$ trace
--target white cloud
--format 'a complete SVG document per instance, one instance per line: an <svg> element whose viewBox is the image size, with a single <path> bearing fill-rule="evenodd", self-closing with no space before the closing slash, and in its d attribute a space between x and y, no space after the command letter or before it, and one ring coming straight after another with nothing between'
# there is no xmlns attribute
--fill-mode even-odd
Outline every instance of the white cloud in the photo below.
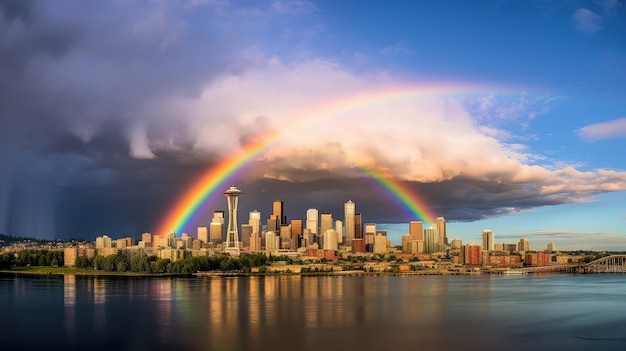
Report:
<svg viewBox="0 0 626 351"><path fill-rule="evenodd" d="M578 29L582 32L587 34L591 34L601 29L602 27L601 23L602 21L602 17L596 13L588 9L584 8L579 8L572 16L572 17L576 23Z"/></svg>
<svg viewBox="0 0 626 351"><path fill-rule="evenodd" d="M138 127L132 129L130 133L129 139L130 143L129 147L130 147L129 155L134 158L141 159L151 159L156 158L154 154L150 149L147 138L145 129Z"/></svg>
<svg viewBox="0 0 626 351"><path fill-rule="evenodd" d="M577 132L580 138L586 141L591 142L600 140L622 138L626 138L626 116L615 120L593 124L580 128Z"/></svg>

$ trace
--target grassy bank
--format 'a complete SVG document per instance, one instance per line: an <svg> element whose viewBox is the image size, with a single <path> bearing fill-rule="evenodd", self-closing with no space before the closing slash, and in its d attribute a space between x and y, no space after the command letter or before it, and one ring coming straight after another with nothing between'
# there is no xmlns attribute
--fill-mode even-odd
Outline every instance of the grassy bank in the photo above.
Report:
<svg viewBox="0 0 626 351"><path fill-rule="evenodd" d="M145 277L150 277L173 276L173 274L156 274L148 273L126 272L110 272L98 270L77 268L61 267L37 266L30 266L26 267L15 267L9 270L0 270L0 273L27 274L38 275L73 275L96 276L122 276Z"/></svg>

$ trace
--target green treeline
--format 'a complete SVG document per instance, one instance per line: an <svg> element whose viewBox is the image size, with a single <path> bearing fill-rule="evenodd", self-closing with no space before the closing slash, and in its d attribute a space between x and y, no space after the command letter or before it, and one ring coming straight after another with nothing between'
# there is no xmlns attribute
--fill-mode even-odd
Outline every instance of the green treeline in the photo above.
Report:
<svg viewBox="0 0 626 351"><path fill-rule="evenodd" d="M63 266L64 258L64 253L60 250L47 250L43 249L41 250L24 250L17 253L17 255L10 253L4 253L0 255L0 269L9 269L15 266L51 266L56 267Z"/></svg>
<svg viewBox="0 0 626 351"><path fill-rule="evenodd" d="M171 274L189 274L201 271L233 271L250 272L252 267L256 267L263 266L270 261L265 254L253 254L243 255L239 257L221 256L210 256L192 257L173 262L168 259L159 259L155 256L140 257L128 257L122 253L106 256L97 256L92 259L81 256L76 258L76 268L92 268L97 270L108 271L162 274L166 273Z"/></svg>

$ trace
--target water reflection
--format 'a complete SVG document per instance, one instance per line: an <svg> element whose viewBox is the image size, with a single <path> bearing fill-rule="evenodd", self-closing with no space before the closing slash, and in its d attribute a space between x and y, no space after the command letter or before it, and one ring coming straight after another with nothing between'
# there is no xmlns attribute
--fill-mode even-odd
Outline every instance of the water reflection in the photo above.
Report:
<svg viewBox="0 0 626 351"><path fill-rule="evenodd" d="M498 349L505 344L508 350L559 348L624 349L621 326L626 322L626 294L622 279L593 276L493 277L301 277L284 276L219 278L147 279L68 276L0 279L0 305L6 318L1 322L3 349L45 347L48 343L76 350L86 347L93 349L277 350L358 349L366 350L420 348L443 349ZM33 327L40 331L40 338L30 338Z"/></svg>

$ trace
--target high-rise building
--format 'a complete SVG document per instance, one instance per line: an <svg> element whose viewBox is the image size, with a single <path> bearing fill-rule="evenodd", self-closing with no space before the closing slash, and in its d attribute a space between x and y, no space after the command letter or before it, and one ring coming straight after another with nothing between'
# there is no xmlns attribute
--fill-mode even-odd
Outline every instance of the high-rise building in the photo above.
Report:
<svg viewBox="0 0 626 351"><path fill-rule="evenodd" d="M302 242L304 229L303 226L303 220L301 219L293 219L290 221L291 231L291 249L294 250L300 247Z"/></svg>
<svg viewBox="0 0 626 351"><path fill-rule="evenodd" d="M306 229L310 230L311 234L317 235L318 231L318 219L319 215L317 209L308 209L307 212Z"/></svg>
<svg viewBox="0 0 626 351"><path fill-rule="evenodd" d="M366 252L374 252L374 243L376 232L376 224L374 223L366 223L365 226L365 248Z"/></svg>
<svg viewBox="0 0 626 351"><path fill-rule="evenodd" d="M272 214L268 220L266 230L268 231L272 231L276 233L280 233L280 228L281 226L279 218L277 215Z"/></svg>
<svg viewBox="0 0 626 351"><path fill-rule="evenodd" d="M424 252L427 253L432 253L437 252L437 245L439 238L439 236L436 228L431 227L424 230Z"/></svg>
<svg viewBox="0 0 626 351"><path fill-rule="evenodd" d="M224 224L225 220L224 215L224 211L214 211L213 217L211 222L209 228L210 241L217 244L223 242L224 236Z"/></svg>
<svg viewBox="0 0 626 351"><path fill-rule="evenodd" d="M281 227L280 232L281 248L288 249L286 248L291 248L291 226L288 224L282 224Z"/></svg>
<svg viewBox="0 0 626 351"><path fill-rule="evenodd" d="M525 238L521 238L518 243L518 251L529 251L529 241Z"/></svg>
<svg viewBox="0 0 626 351"><path fill-rule="evenodd" d="M333 223L332 214L328 212L326 212L321 214L320 231L321 234L323 235L327 229L328 230L333 229Z"/></svg>
<svg viewBox="0 0 626 351"><path fill-rule="evenodd" d="M337 232L338 244L343 244L344 240L343 239L343 222L340 220L336 220L335 223L335 231Z"/></svg>
<svg viewBox="0 0 626 351"><path fill-rule="evenodd" d="M482 230L482 249L485 250L490 251L494 251L495 247L494 236L492 230Z"/></svg>
<svg viewBox="0 0 626 351"><path fill-rule="evenodd" d="M446 222L444 217L437 217L436 219L438 235L439 235L439 243L443 244L444 246L447 245L446 226Z"/></svg>
<svg viewBox="0 0 626 351"><path fill-rule="evenodd" d="M280 238L272 231L267 231L265 237L266 245L265 243L266 250L270 252L275 251L279 249Z"/></svg>
<svg viewBox="0 0 626 351"><path fill-rule="evenodd" d="M184 249L189 250L191 250L193 245L193 237L190 235L186 233L183 233L181 236L181 241L182 239Z"/></svg>
<svg viewBox="0 0 626 351"><path fill-rule="evenodd" d="M363 226L362 217L361 213L355 213L354 220L354 228L355 226L354 234L354 238L358 239L362 239L363 237Z"/></svg>
<svg viewBox="0 0 626 351"><path fill-rule="evenodd" d="M344 204L344 212L345 234L345 239L346 245L351 245L353 239L355 239L355 203L349 200Z"/></svg>
<svg viewBox="0 0 626 351"><path fill-rule="evenodd" d="M460 250L461 249L463 245L462 246L462 241L458 239L453 239L451 243L451 248L456 250Z"/></svg>
<svg viewBox="0 0 626 351"><path fill-rule="evenodd" d="M273 215L277 216L279 223L278 225L279 229L282 224L286 224L286 217L284 213L284 205L283 201L279 200L275 200L273 203Z"/></svg>
<svg viewBox="0 0 626 351"><path fill-rule="evenodd" d="M409 233L411 236L412 240L423 240L423 222L421 221L410 221L409 224Z"/></svg>
<svg viewBox="0 0 626 351"><path fill-rule="evenodd" d="M238 199L242 192L234 186L231 186L230 189L224 192L225 197L227 198L229 215L228 222L227 232L225 245L225 249L231 251L239 251L239 239L237 221L237 215Z"/></svg>
<svg viewBox="0 0 626 351"><path fill-rule="evenodd" d="M323 242L323 249L326 250L337 250L338 248L338 241L337 232L333 229L328 229L323 233L324 237Z"/></svg>
<svg viewBox="0 0 626 351"><path fill-rule="evenodd" d="M201 241L203 243L208 243L209 241L208 227L198 227L197 230L197 239Z"/></svg>
<svg viewBox="0 0 626 351"><path fill-rule="evenodd" d="M382 254L386 253L387 249L387 237L379 234L377 235L376 235L374 239L374 243L373 252L376 254Z"/></svg>
<svg viewBox="0 0 626 351"><path fill-rule="evenodd" d="M261 237L259 233L257 233L253 232L250 241L250 251L255 252L261 251L262 247L261 242Z"/></svg>
<svg viewBox="0 0 626 351"><path fill-rule="evenodd" d="M253 233L257 232L260 236L262 231L261 214L259 211L255 210L250 212L249 213L249 219L248 223L252 226Z"/></svg>
<svg viewBox="0 0 626 351"><path fill-rule="evenodd" d="M547 245L547 251L551 253L556 252L556 247L554 242L548 242Z"/></svg>
<svg viewBox="0 0 626 351"><path fill-rule="evenodd" d="M253 231L253 226L250 224L242 224L241 227L241 242L243 247L249 249L251 244L250 243Z"/></svg>

